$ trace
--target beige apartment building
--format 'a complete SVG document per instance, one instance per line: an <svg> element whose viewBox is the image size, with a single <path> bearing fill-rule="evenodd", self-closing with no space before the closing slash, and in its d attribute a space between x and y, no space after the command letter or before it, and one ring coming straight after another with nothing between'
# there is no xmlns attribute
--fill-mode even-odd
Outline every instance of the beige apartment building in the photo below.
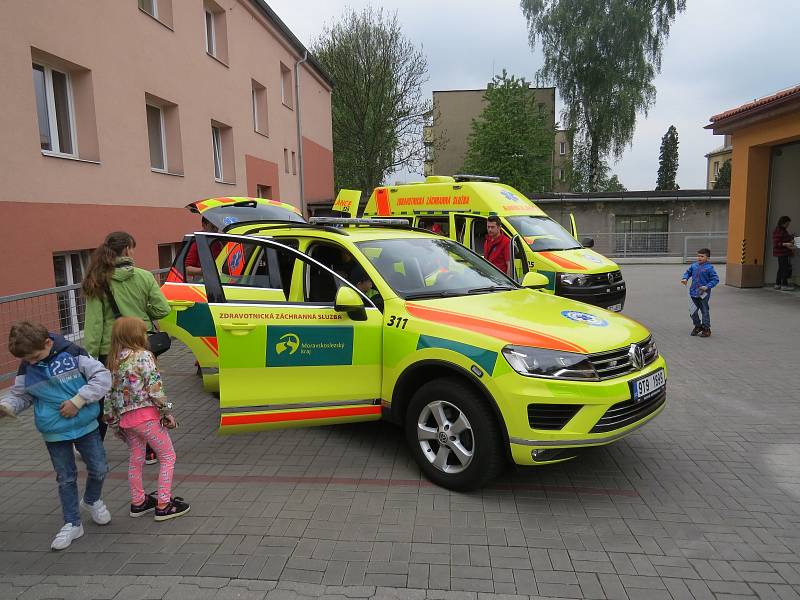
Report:
<svg viewBox="0 0 800 600"><path fill-rule="evenodd" d="M79 282L90 250L98 246L109 231L128 230L137 239L136 260L145 269L168 265L184 233L199 229L199 219L182 208L191 201L214 196L262 196L300 206L333 199L331 103L332 81L266 2L259 0L29 0L7 4L0 24L1 83L6 95L0 121L3 133L0 204L4 232L0 239L0 295Z"/></svg>
<svg viewBox="0 0 800 600"><path fill-rule="evenodd" d="M468 137L472 130L472 121L482 113L486 105L484 97L485 89L473 90L442 90L433 92L433 109L429 116L430 121L424 129L424 140L426 147L424 170L425 175L452 175L461 172L468 147ZM552 165L553 191L567 191L567 165L571 153L564 130L557 130L554 140ZM544 107L549 119L555 130L555 88L530 88L537 102Z"/></svg>
<svg viewBox="0 0 800 600"><path fill-rule="evenodd" d="M725 162L732 159L733 151L731 139L731 135L727 134L724 137L724 144L705 155L707 162L707 176L706 189L713 189L718 177L720 170Z"/></svg>

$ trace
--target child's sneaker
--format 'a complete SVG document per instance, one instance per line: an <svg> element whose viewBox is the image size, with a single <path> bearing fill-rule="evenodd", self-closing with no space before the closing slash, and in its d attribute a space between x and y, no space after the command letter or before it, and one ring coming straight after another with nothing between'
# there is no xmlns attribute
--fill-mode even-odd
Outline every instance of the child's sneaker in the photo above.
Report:
<svg viewBox="0 0 800 600"><path fill-rule="evenodd" d="M150 451L146 453L145 464L148 465L157 464L158 460L157 456L154 451L150 450Z"/></svg>
<svg viewBox="0 0 800 600"><path fill-rule="evenodd" d="M94 522L99 525L107 525L111 520L111 514L104 503L100 498L92 504L87 503L81 498L80 505L81 507L89 511Z"/></svg>
<svg viewBox="0 0 800 600"><path fill-rule="evenodd" d="M144 501L140 505L131 504L129 515L134 518L142 516L155 510L157 506L157 502L154 493L145 495Z"/></svg>
<svg viewBox="0 0 800 600"><path fill-rule="evenodd" d="M695 326L692 331L691 330L690 336L696 336L702 332L703 330L702 326Z"/></svg>
<svg viewBox="0 0 800 600"><path fill-rule="evenodd" d="M65 549L71 545L72 541L79 538L85 534L82 525L75 526L70 523L64 525L51 543L51 548L56 551Z"/></svg>
<svg viewBox="0 0 800 600"><path fill-rule="evenodd" d="M775 290L781 290L782 287L781 284L775 284L774 287Z"/></svg>
<svg viewBox="0 0 800 600"><path fill-rule="evenodd" d="M182 500L184 498L177 497L173 497L167 506L162 509L157 507L156 506L154 521L162 521L178 517L188 513L190 509L190 505Z"/></svg>

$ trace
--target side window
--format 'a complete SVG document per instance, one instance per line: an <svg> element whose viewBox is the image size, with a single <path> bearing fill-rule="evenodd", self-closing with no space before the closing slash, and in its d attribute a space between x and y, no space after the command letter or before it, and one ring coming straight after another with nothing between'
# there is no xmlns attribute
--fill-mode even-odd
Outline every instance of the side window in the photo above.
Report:
<svg viewBox="0 0 800 600"><path fill-rule="evenodd" d="M320 243L311 247L308 252L309 255L351 283L380 308L382 303L378 302L380 295L363 267L355 257L347 249L331 244ZM305 290L305 301L314 302L333 303L337 292L343 283L328 272L311 263L306 265Z"/></svg>
<svg viewBox="0 0 800 600"><path fill-rule="evenodd" d="M486 219L480 218L475 218L472 222L471 249L482 257L484 253L484 243L487 233L487 223Z"/></svg>
<svg viewBox="0 0 800 600"><path fill-rule="evenodd" d="M449 219L446 217L419 217L417 225L418 227L426 229L433 233L449 237Z"/></svg>
<svg viewBox="0 0 800 600"><path fill-rule="evenodd" d="M455 216L454 219L456 231L456 240L460 243L464 244L464 235L466 227L466 217L460 216Z"/></svg>

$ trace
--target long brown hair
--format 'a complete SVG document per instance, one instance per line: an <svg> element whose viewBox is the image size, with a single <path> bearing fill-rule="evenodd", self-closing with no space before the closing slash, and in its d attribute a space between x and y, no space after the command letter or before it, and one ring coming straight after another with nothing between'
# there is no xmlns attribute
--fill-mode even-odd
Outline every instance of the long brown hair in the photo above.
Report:
<svg viewBox="0 0 800 600"><path fill-rule="evenodd" d="M135 239L127 232L118 231L108 234L103 243L92 254L86 275L83 280L82 287L85 296L95 298L103 298L115 268L115 262L127 248L135 248L136 244Z"/></svg>
<svg viewBox="0 0 800 600"><path fill-rule="evenodd" d="M149 346L147 336L147 328L145 324L141 319L133 317L120 317L114 321L112 329L111 339L107 362L108 369L114 374L119 366L120 359L119 355L123 350L128 349L135 351L149 351Z"/></svg>

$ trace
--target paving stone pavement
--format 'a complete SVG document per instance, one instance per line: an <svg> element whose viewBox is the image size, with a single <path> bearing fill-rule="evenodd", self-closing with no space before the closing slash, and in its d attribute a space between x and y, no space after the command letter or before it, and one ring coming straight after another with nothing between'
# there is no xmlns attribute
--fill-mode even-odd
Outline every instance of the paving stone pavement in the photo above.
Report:
<svg viewBox="0 0 800 600"><path fill-rule="evenodd" d="M668 407L654 422L614 445L591 450L576 460L545 468L510 468L494 485L476 493L452 493L429 484L416 469L398 429L383 423L217 437L217 399L203 392L185 348L171 351L162 361L167 390L175 401L180 425L173 436L178 454L175 492L193 503L189 516L163 523L127 517L126 448L112 436L105 442L112 470L103 493L115 520L103 528L87 522L85 536L62 553L49 552L49 543L62 523L55 482L44 445L29 416L0 422L0 599L89 598L192 598L369 598L483 600L516 597L645 599L800 598L800 418L800 294L719 287L712 296L712 338L689 338L688 303L680 283L681 266L624 266L629 294L625 313L651 327L670 368ZM146 467L150 485L155 485L156 467Z"/></svg>

